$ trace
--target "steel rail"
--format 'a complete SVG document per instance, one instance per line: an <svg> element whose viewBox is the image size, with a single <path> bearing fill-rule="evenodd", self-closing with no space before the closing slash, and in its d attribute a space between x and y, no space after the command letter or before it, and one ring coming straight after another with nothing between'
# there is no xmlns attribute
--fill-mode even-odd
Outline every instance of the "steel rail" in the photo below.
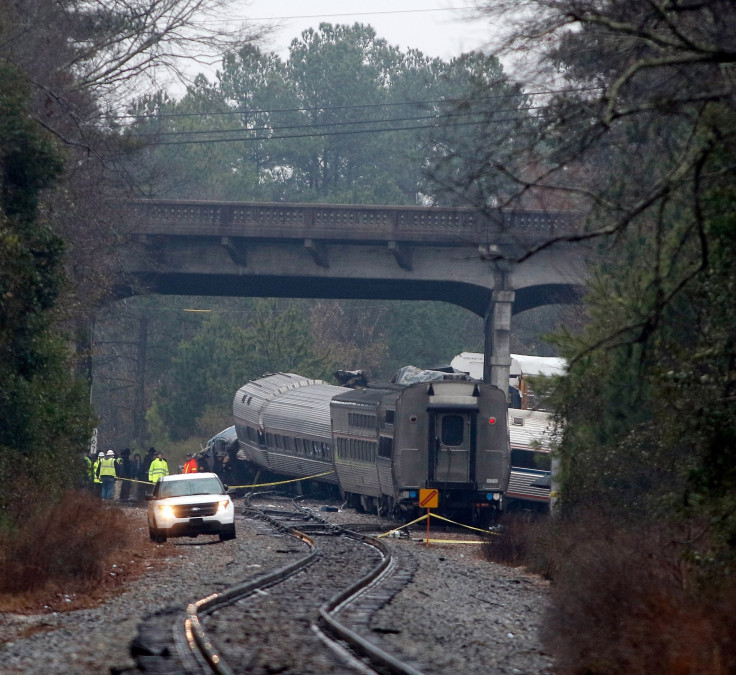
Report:
<svg viewBox="0 0 736 675"><path fill-rule="evenodd" d="M339 533L377 549L381 557L380 563L371 571L337 594L319 608L319 626L313 623L312 628L326 640L335 644L341 639L348 647L368 660L372 666L384 672L406 675L423 675L419 670L388 653L339 621L335 614L352 602L366 589L379 582L386 575L393 565L391 550L385 543L375 538L361 534L324 520L309 510L295 504L301 513L325 526L333 534ZM293 527L288 527L261 511L247 507L248 514L265 520L275 528L306 543L312 549L309 555L279 569L199 600L186 606L185 635L191 650L202 658L213 672L219 675L234 675L234 673L203 628L201 618L245 597L258 590L278 583L307 567L321 555L314 541L304 533ZM345 652L343 648L335 650Z"/></svg>
<svg viewBox="0 0 736 675"><path fill-rule="evenodd" d="M344 535L376 548L381 556L381 561L375 568L321 606L319 611L320 615L321 628L347 643L350 647L370 660L372 664L379 666L382 670L392 673L406 675L422 675L421 671L395 657L363 637L358 633L339 621L336 617L337 612L355 599L366 589L379 582L392 566L392 550L381 540L329 523L331 527L339 529ZM321 522L326 522L309 510L303 509L312 518Z"/></svg>
<svg viewBox="0 0 736 675"><path fill-rule="evenodd" d="M267 520L275 527L305 542L312 550L307 556L269 573L201 599L187 606L184 630L190 649L202 657L213 672L219 675L233 675L234 673L222 655L216 648L204 629L201 618L258 590L278 583L307 567L317 559L321 554L310 537L294 528L287 528L273 519L263 516Z"/></svg>

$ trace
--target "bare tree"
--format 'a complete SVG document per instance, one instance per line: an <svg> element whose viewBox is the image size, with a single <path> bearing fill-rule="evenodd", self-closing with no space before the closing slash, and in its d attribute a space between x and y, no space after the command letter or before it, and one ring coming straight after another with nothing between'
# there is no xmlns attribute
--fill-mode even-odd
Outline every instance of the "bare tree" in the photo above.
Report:
<svg viewBox="0 0 736 675"><path fill-rule="evenodd" d="M116 251L123 238L124 204L137 190L136 177L124 160L136 150L119 133L124 105L145 92L157 87L167 78L186 78L186 64L217 58L235 46L257 38L257 33L246 26L237 27L214 21L216 9L222 12L231 2L227 0L0 0L0 61L22 73L31 86L27 113L55 139L63 152L65 169L61 184L45 196L44 209L50 223L66 243L67 298L61 306L79 327L90 323L95 308L108 295L124 273Z"/></svg>
<svg viewBox="0 0 736 675"><path fill-rule="evenodd" d="M489 161L474 174L500 173L517 188L509 194L500 195L498 206L551 203L566 204L587 214L577 229L549 237L524 253L521 260L560 241L577 241L617 237L637 226L654 233L655 248L651 251L657 300L638 325L642 337L658 323L662 309L708 265L709 245L703 218L703 196L730 168L715 159L736 141L734 119L736 112L736 4L727 0L487 0L477 3L478 11L488 16L498 34L493 45L498 55L515 65L515 74L530 102L537 124L527 126L514 163Z"/></svg>
<svg viewBox="0 0 736 675"><path fill-rule="evenodd" d="M561 191L613 218L585 236L614 233L698 180L699 166L728 131L722 117L713 114L717 106L734 112L736 75L736 6L727 0L681 1L660 0L603 2L596 0L497 0L479 3L479 10L491 19L495 27L506 26L493 45L504 56L518 55L516 76L526 89L539 92L535 96L538 124L527 142L528 172L499 165L491 169L511 173L518 189L513 199L526 191ZM624 174L620 164L606 165L623 148L627 154ZM632 149L643 154L631 156Z"/></svg>

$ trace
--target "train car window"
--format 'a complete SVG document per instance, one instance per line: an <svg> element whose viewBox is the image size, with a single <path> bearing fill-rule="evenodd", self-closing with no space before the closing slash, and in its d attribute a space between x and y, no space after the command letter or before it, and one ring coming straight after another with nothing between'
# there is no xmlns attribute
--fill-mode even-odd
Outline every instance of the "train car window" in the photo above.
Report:
<svg viewBox="0 0 736 675"><path fill-rule="evenodd" d="M358 413L350 412L348 414L348 424L351 426L363 429L372 429L376 428L376 418L370 415Z"/></svg>
<svg viewBox="0 0 736 675"><path fill-rule="evenodd" d="M378 453L380 457L388 458L392 458L393 439L389 437L382 436L379 441L379 446Z"/></svg>
<svg viewBox="0 0 736 675"><path fill-rule="evenodd" d="M395 415L395 411L393 410L386 410L385 415L385 423L393 425L394 423Z"/></svg>
<svg viewBox="0 0 736 675"><path fill-rule="evenodd" d="M442 441L443 445L453 447L462 445L464 436L464 418L459 415L445 415L442 419Z"/></svg>
<svg viewBox="0 0 736 675"><path fill-rule="evenodd" d="M511 465L515 467L547 471L551 471L551 459L548 453L537 452L530 450L512 449L511 454Z"/></svg>

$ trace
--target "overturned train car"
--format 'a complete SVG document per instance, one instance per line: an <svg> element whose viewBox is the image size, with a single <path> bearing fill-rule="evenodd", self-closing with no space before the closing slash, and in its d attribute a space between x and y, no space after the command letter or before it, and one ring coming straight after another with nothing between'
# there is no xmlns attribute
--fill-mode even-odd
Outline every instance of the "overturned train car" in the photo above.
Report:
<svg viewBox="0 0 736 675"><path fill-rule="evenodd" d="M238 458L277 474L293 477L317 476L315 480L334 485L352 506L385 515L401 512L411 515L417 511L418 494L421 488L437 488L441 512L486 521L494 510L501 510L503 495L508 486L510 452L507 425L507 408L504 393L493 386L451 376L447 379L402 386L387 384L352 390L288 373L277 373L246 383L235 395L233 408L239 447Z"/></svg>

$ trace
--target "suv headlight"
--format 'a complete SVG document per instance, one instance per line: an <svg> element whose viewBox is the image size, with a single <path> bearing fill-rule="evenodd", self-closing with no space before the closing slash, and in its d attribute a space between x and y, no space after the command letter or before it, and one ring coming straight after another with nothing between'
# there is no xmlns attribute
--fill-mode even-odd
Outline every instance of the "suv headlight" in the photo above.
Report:
<svg viewBox="0 0 736 675"><path fill-rule="evenodd" d="M168 505L159 505L158 507L160 515L167 519L171 519L175 518L175 514L172 506Z"/></svg>
<svg viewBox="0 0 736 675"><path fill-rule="evenodd" d="M217 512L220 513L224 512L227 508L230 503L230 499L225 499L227 500L220 500L218 503L218 507Z"/></svg>

